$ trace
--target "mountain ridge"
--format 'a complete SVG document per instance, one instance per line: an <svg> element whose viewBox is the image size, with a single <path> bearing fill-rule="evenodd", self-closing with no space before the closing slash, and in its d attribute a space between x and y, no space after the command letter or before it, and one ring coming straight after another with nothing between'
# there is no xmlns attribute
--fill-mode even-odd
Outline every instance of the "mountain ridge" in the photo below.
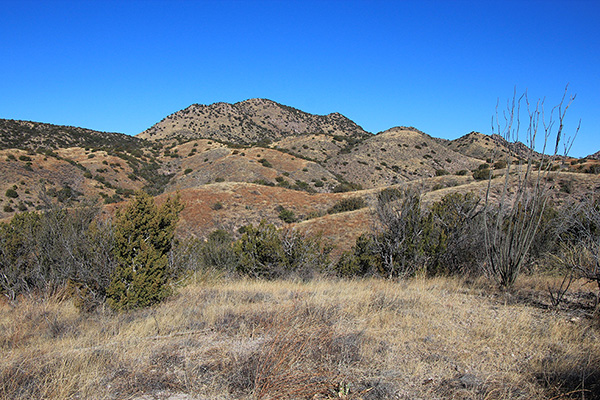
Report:
<svg viewBox="0 0 600 400"><path fill-rule="evenodd" d="M171 114L135 137L151 140L162 140L174 137L182 137L186 140L204 138L246 144L268 142L302 134L319 133L347 136L364 136L370 134L348 118L337 112L321 115L307 113L298 109L266 99L254 98L235 103L218 102L209 105L195 104Z"/></svg>

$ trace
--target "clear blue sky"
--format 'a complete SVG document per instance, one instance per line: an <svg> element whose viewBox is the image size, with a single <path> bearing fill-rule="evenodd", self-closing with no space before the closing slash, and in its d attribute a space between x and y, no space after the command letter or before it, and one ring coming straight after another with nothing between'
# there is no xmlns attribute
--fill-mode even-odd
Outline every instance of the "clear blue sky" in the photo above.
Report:
<svg viewBox="0 0 600 400"><path fill-rule="evenodd" d="M581 131L571 154L582 157L600 149L600 0L540 1L325 1L180 1L0 0L0 118L21 119L86 127L97 130L138 134L167 115L194 103L235 102L260 96L319 115L338 111L373 133L400 125L413 126L433 136L454 139L474 130L489 134L497 100L506 101L514 91L528 90L531 98L546 97L548 106L560 100L566 83L577 96L566 121L571 132L581 118Z"/></svg>

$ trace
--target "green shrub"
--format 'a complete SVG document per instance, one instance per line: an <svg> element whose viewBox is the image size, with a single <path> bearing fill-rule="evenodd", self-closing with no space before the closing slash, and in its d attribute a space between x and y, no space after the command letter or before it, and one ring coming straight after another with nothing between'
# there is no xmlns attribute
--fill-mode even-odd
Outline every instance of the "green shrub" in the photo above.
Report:
<svg viewBox="0 0 600 400"><path fill-rule="evenodd" d="M473 178L476 180L485 180L491 178L492 174L492 172L489 168L485 168L483 169L479 169L474 171L473 174Z"/></svg>
<svg viewBox="0 0 600 400"><path fill-rule="evenodd" d="M134 190L130 189L120 188L122 187L116 187L115 190L116 194L126 196L124 197L129 197L135 194Z"/></svg>
<svg viewBox="0 0 600 400"><path fill-rule="evenodd" d="M376 249L373 236L369 234L363 234L358 237L351 251L343 253L334 268L334 270L338 276L347 277L364 276L368 274L377 274L380 268L380 262L376 254L375 248Z"/></svg>
<svg viewBox="0 0 600 400"><path fill-rule="evenodd" d="M500 161L496 161L493 165L493 168L496 169L503 169L507 167L507 161L505 160L498 160Z"/></svg>
<svg viewBox="0 0 600 400"><path fill-rule="evenodd" d="M101 197L103 198L104 204L110 204L117 203L123 201L123 199L120 195L116 194L116 193L110 196L104 193L100 193Z"/></svg>
<svg viewBox="0 0 600 400"><path fill-rule="evenodd" d="M21 155L20 157L19 155L19 160L29 162L27 161L32 161L31 157L25 155Z"/></svg>
<svg viewBox="0 0 600 400"><path fill-rule="evenodd" d="M374 251L380 263L380 274L389 278L411 276L423 266L426 259L424 252L424 220L421 206L420 193L412 190L403 191L401 197L393 201L380 197L375 211L380 225L373 231L374 245Z"/></svg>
<svg viewBox="0 0 600 400"><path fill-rule="evenodd" d="M343 199L334 204L331 208L328 209L327 213L330 214L356 210L366 207L366 203L363 197L353 197L344 199Z"/></svg>
<svg viewBox="0 0 600 400"><path fill-rule="evenodd" d="M239 259L238 270L241 274L253 277L274 277L278 266L281 262L281 243L279 239L277 231L274 225L268 224L263 220L256 228L252 225L244 227L243 235L234 245L234 251Z"/></svg>
<svg viewBox="0 0 600 400"><path fill-rule="evenodd" d="M284 209L286 208L281 207L278 217L284 222L287 223L292 223L297 221L297 219L292 210Z"/></svg>
<svg viewBox="0 0 600 400"><path fill-rule="evenodd" d="M9 188L6 192L6 197L11 198L18 198L19 196L15 189L11 188Z"/></svg>
<svg viewBox="0 0 600 400"><path fill-rule="evenodd" d="M263 158L259 160L259 164L260 162L264 167L268 168L272 168L273 167L271 163L267 160Z"/></svg>
<svg viewBox="0 0 600 400"><path fill-rule="evenodd" d="M401 198L402 197L402 193L399 189L391 187L389 187L382 190L378 193L378 201L385 203L387 202L396 200Z"/></svg>
<svg viewBox="0 0 600 400"><path fill-rule="evenodd" d="M264 220L256 227L251 225L244 227L242 237L234 245L234 251L238 258L237 271L244 275L259 278L298 277L304 279L309 278L328 264L328 257L331 247L324 244L321 236L308 236L289 229L278 230L271 224L267 224Z"/></svg>
<svg viewBox="0 0 600 400"><path fill-rule="evenodd" d="M88 299L96 299L101 303L104 299L104 291L108 285L113 263L112 250L112 229L110 224L95 220L101 209L94 204L84 204L77 207L71 207L67 213L67 208L55 206L42 212L25 212L18 214L7 224L0 224L0 266L3 278L0 282L0 291L12 299L19 295L35 291L41 294L49 294L59 288L65 288L69 282L77 283L78 287L86 290ZM82 293L78 291L77 305L79 297Z"/></svg>
<svg viewBox="0 0 600 400"><path fill-rule="evenodd" d="M201 251L202 261L204 266L214 268L220 270L235 270L238 260L232 246L233 242L233 237L229 232L220 229L214 231L209 234L205 243Z"/></svg>
<svg viewBox="0 0 600 400"><path fill-rule="evenodd" d="M283 179L279 180L278 181L277 186L279 186L285 188L291 189L292 187L292 185L287 181Z"/></svg>
<svg viewBox="0 0 600 400"><path fill-rule="evenodd" d="M460 170L456 172L456 175L460 176L464 176L467 175L468 171L464 169L462 170Z"/></svg>
<svg viewBox="0 0 600 400"><path fill-rule="evenodd" d="M300 190L306 191L310 192L315 190L306 182L300 180L296 180L295 183L295 189Z"/></svg>
<svg viewBox="0 0 600 400"><path fill-rule="evenodd" d="M595 174L600 174L600 165L596 164L597 165L592 165L585 171L586 173Z"/></svg>
<svg viewBox="0 0 600 400"><path fill-rule="evenodd" d="M476 269L483 259L480 249L483 245L483 238L481 218L477 211L477 207L480 199L472 193L453 193L445 196L439 201L431 205L428 213L424 214L424 251L427 257L427 272L431 275L450 275L454 274L477 273Z"/></svg>
<svg viewBox="0 0 600 400"><path fill-rule="evenodd" d="M168 283L168 265L167 254L171 248L176 224L182 207L178 197L174 199L170 198L159 208L155 205L154 200L150 195L139 191L133 200L123 209L117 212L115 230L115 255L119 264L113 273L110 285L107 292L110 306L114 309L118 310L149 306L162 300L170 294L170 289Z"/></svg>
<svg viewBox="0 0 600 400"><path fill-rule="evenodd" d="M256 179L258 180L254 180L252 183L258 184L266 186L275 186L275 184L264 179Z"/></svg>
<svg viewBox="0 0 600 400"><path fill-rule="evenodd" d="M184 174L186 174L186 175L192 172L193 170L190 168L188 168L184 170Z"/></svg>
<svg viewBox="0 0 600 400"><path fill-rule="evenodd" d="M334 187L333 192L336 193L348 192L353 191L362 190L362 186L359 184L348 182L342 182Z"/></svg>
<svg viewBox="0 0 600 400"><path fill-rule="evenodd" d="M449 172L447 170L443 169L436 169L435 174L436 176L440 176L449 175Z"/></svg>
<svg viewBox="0 0 600 400"><path fill-rule="evenodd" d="M6 204L3 208L3 211L9 213L14 211L14 210L11 206L10 204Z"/></svg>

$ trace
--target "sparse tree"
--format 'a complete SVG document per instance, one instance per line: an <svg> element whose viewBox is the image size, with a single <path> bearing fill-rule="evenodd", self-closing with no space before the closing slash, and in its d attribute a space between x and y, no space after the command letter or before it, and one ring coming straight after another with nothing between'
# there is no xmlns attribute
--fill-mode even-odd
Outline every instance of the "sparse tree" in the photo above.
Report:
<svg viewBox="0 0 600 400"><path fill-rule="evenodd" d="M114 265L112 250L112 228L109 221L98 220L100 209L96 203L84 202L75 207L68 209L61 205L49 204L47 209L42 213L27 212L16 215L10 223L0 224L0 285L4 293L13 301L19 294L29 293L34 290L46 295L50 294L69 283L87 304L86 309L103 301Z"/></svg>
<svg viewBox="0 0 600 400"><path fill-rule="evenodd" d="M234 250L239 259L238 270L241 274L257 278L272 278L276 276L281 263L280 252L281 254L281 244L277 230L275 226L267 223L263 219L258 226L249 225L245 227L243 235L234 245Z"/></svg>
<svg viewBox="0 0 600 400"><path fill-rule="evenodd" d="M332 248L325 243L321 235L308 235L289 228L285 228L280 231L281 249L281 260L285 269L289 274L303 279L307 279L312 277L326 266L328 262L328 256Z"/></svg>
<svg viewBox="0 0 600 400"><path fill-rule="evenodd" d="M569 279L562 285L567 287L573 277L582 278L597 285L596 305L599 305L600 295L600 196L592 194L582 201L576 201L566 206L560 218L560 229L558 233L561 243L561 250L555 258L560 266L566 269Z"/></svg>
<svg viewBox="0 0 600 400"><path fill-rule="evenodd" d="M379 197L375 212L377 217L378 224L374 229L373 239L376 251L381 260L381 274L389 278L401 276L402 277L413 275L419 268L425 265L426 258L423 252L423 240L424 230L421 206L420 194L412 189L398 194L391 192L382 192Z"/></svg>
<svg viewBox="0 0 600 400"><path fill-rule="evenodd" d="M493 178L490 176L486 193L484 214L485 228L486 270L502 287L512 286L527 260L528 254L544 215L553 185L548 178L558 154L560 145L564 140L564 117L574 98L566 99L567 89L562 99L556 107L552 108L548 120L544 112L544 100L539 100L532 106L526 93L519 97L515 95L502 116L497 112L492 124L493 131L499 133L508 143L517 143L523 135L521 124L521 108L526 108L527 121L525 132L525 137L527 144L527 156L525 160L514 165L513 160L517 158L511 147L506 156L506 167L503 177L503 183L495 199L493 197ZM538 141L543 143L541 153L536 153L535 148ZM567 152L571 140L566 140L565 153Z"/></svg>

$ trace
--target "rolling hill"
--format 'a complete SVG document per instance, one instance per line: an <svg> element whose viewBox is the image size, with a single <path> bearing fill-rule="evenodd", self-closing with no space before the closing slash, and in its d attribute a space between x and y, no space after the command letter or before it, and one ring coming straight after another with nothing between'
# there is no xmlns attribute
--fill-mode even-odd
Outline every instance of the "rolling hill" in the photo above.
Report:
<svg viewBox="0 0 600 400"><path fill-rule="evenodd" d="M70 205L95 197L105 204L109 212L139 189L164 196L179 192L186 206L178 231L180 235L203 237L218 227L234 231L247 223L257 223L263 219L281 226L287 224L278 217L282 209L291 211L296 219L294 226L308 232L320 231L340 249L347 249L358 235L372 225L369 208L329 215L326 211L339 200L351 197L362 197L372 206L378 193L388 187L402 188L409 184L428 194L423 199L439 199L444 194L456 191L473 191L480 195L485 185L475 180L472 173L496 155L524 157L526 145L509 143L499 137L473 132L453 141L435 138L412 127L396 127L373 135L341 114L314 115L264 99L253 99L233 104L194 105L170 115L136 137L81 128L24 121L0 120L0 219L9 218L19 212L42 209L52 202ZM586 189L600 189L595 173L600 172L600 162L591 157L584 159L564 159L556 166L561 171L589 172L585 174L562 174L554 179L564 197Z"/></svg>

